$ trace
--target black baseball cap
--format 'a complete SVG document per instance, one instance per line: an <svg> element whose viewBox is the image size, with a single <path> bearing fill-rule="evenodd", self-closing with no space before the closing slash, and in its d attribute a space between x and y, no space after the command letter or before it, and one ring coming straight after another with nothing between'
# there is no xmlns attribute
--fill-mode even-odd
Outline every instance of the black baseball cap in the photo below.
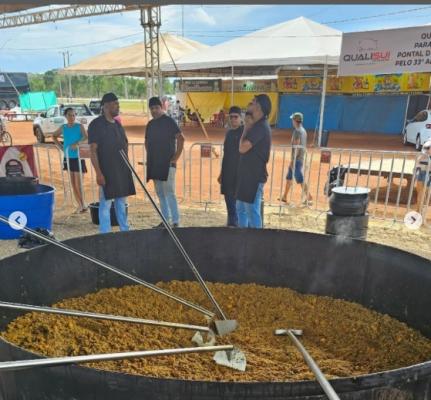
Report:
<svg viewBox="0 0 431 400"><path fill-rule="evenodd" d="M237 114L241 115L241 111L240 107L236 106L231 106L229 110L229 114Z"/></svg>
<svg viewBox="0 0 431 400"><path fill-rule="evenodd" d="M149 99L149 106L150 108L154 106L158 106L162 107L162 104L160 99L158 98L160 97L153 97Z"/></svg>
<svg viewBox="0 0 431 400"><path fill-rule="evenodd" d="M118 97L112 92L104 94L101 101L101 105L105 105L103 104L107 103L119 100L118 99Z"/></svg>
<svg viewBox="0 0 431 400"><path fill-rule="evenodd" d="M272 106L271 101L268 95L264 94L260 94L255 97L256 102L257 102L260 106L264 115L267 117L268 117L271 112Z"/></svg>

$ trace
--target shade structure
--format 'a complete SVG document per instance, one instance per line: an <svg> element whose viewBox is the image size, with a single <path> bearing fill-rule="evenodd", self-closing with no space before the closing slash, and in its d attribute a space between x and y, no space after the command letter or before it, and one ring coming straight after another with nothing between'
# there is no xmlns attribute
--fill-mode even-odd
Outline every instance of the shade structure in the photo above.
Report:
<svg viewBox="0 0 431 400"><path fill-rule="evenodd" d="M97 55L66 68L60 71L61 73L77 75L124 75L145 76L145 51L144 42L140 42L129 46L115 49L105 53ZM207 48L208 46L193 40L171 34L163 33L164 40L160 39L160 64L171 62L171 55L175 60L185 55Z"/></svg>
<svg viewBox="0 0 431 400"><path fill-rule="evenodd" d="M296 65L320 65L325 64L338 65L341 46L342 32L324 25L315 22L304 17L300 17L246 35L194 53L184 55L175 61L177 69L181 72L220 72L224 69L235 68L235 76L242 72L252 74L267 74L276 72L277 68ZM177 71L173 63L162 64L162 70L164 74Z"/></svg>

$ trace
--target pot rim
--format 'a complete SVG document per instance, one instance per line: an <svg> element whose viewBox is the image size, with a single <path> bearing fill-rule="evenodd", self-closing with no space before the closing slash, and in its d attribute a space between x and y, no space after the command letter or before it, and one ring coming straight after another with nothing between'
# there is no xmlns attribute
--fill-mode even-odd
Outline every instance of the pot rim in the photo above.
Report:
<svg viewBox="0 0 431 400"><path fill-rule="evenodd" d="M337 194L344 195L365 195L370 193L371 189L366 187L355 187L339 186L332 189L332 192Z"/></svg>

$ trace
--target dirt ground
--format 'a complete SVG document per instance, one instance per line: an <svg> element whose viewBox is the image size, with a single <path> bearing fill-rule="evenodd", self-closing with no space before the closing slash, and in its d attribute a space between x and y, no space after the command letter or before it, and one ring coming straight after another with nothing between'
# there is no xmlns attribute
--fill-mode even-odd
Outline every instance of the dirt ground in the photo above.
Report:
<svg viewBox="0 0 431 400"><path fill-rule="evenodd" d="M381 134L371 133L335 132L331 132L328 145L335 148L346 148L380 150L409 151L413 147L406 147L401 144L401 136L394 136ZM122 122L124 126L130 142L144 142L144 133L147 120L144 116L127 114L129 115L122 115ZM7 125L12 135L14 144L31 144L36 142L32 129L32 122L12 122ZM184 131L187 143L207 141L199 126L185 126ZM273 128L273 144L278 145L286 145L290 144L291 134L291 130ZM206 127L211 142L216 143L222 143L224 138L225 129L207 126ZM313 142L313 133L309 132L308 143Z"/></svg>
<svg viewBox="0 0 431 400"><path fill-rule="evenodd" d="M220 226L224 224L225 214L216 180L220 167L220 158L202 159L200 152L200 146L190 149L192 142L208 142L199 127L185 126L187 160L177 167L177 194L180 200L183 217L182 226ZM310 208L300 208L301 192L297 184L290 200L294 207L280 207L277 198L281 195L290 149L285 153L279 152L269 164L269 171L273 184L267 184L265 195L266 213L266 227L320 232L324 232L325 214L321 211L327 209L327 199L323 194L323 187L330 164L320 164L318 151L310 148L309 152L312 158L310 164L310 191L314 198L314 205ZM388 221L392 216L400 221L407 210L402 206L396 207L392 204L384 209L380 197L396 197L397 190L386 192L384 183L377 182L377 177L371 177L370 182L366 182L366 177L360 176L357 183L380 185L381 190L377 197L371 197L369 210L372 216L386 217L387 221L371 219L368 240L390 245L431 258L430 229L426 228L416 231L410 231L401 224ZM97 228L91 224L89 215L80 216L72 214L71 202L64 202L64 191L68 189L60 174L61 157L50 161L57 163L50 171L46 165L49 155L41 153L40 163L44 166L40 172L44 179L54 184L57 189L54 233L61 240L72 237L97 233ZM343 132L331 133L329 144L332 148L341 148L404 151L413 149L402 145L400 137L375 134L362 134ZM149 202L143 203L144 195L139 188L137 199L132 200L130 209L132 229L147 228L158 223L154 213L149 207ZM141 115L123 115L122 120L131 143L143 143L146 118ZM32 131L32 122L13 122L8 125L15 144L27 144L36 143ZM98 196L93 184L94 176L87 174L84 181L85 192L87 202L95 201ZM291 132L287 130L273 129L273 145L289 145ZM207 127L211 143L222 143L226 131L220 128ZM132 156L140 174L144 172L142 146L136 146ZM16 251L16 242L0 242L0 257L12 254ZM354 161L359 155L334 154L332 164L342 161ZM309 133L309 143L314 138Z"/></svg>
<svg viewBox="0 0 431 400"><path fill-rule="evenodd" d="M403 162L402 156L413 163L416 155L411 147L402 146L400 137L377 134L361 134L349 132L335 132L330 135L329 145L332 149L332 157L329 163L322 163L320 150L311 146L313 139L313 133L309 132L309 146L307 154L305 177L309 184L308 189L313 197L315 210L326 210L328 200L323 191L328 172L333 166L341 164L352 164L373 158L374 163L384 158L389 164L392 157L396 157L399 163ZM219 187L217 179L221 166L221 158L214 155L210 158L202 156L200 143L211 141L217 154L221 154L225 129L207 126L209 141L197 126L185 126L184 131L186 138L185 151L177 167L177 194L183 199L205 203L220 202ZM351 185L367 186L374 189L371 198L370 212L381 217L402 220L407 210L405 206L411 196L411 204L415 208L416 190L410 191L407 180L403 179L361 175L349 171L347 183ZM285 146L290 144L291 130L273 129L274 152L268 164L269 181L265 188L265 200L268 204L277 205L282 193L290 159L290 149ZM135 166L140 174L144 175L144 148L138 143L143 143L146 118L141 115L123 115L122 118L130 143L134 143L129 152ZM60 174L62 167L61 154L48 153L43 148L39 153L40 162L39 173L42 181L48 184L53 184L59 191L64 190L65 183ZM8 124L15 144L29 144L35 142L31 122L15 122ZM299 185L295 185L288 202L297 205L301 205L304 195ZM87 174L84 184L88 197L95 201L94 178ZM411 151L404 156L390 153L389 151L407 151ZM365 149L372 150L374 153L359 153ZM51 158L52 168L48 167L48 158ZM431 221L431 206L427 215ZM411 168L407 168L406 173L411 173ZM354 149L340 151L335 149Z"/></svg>

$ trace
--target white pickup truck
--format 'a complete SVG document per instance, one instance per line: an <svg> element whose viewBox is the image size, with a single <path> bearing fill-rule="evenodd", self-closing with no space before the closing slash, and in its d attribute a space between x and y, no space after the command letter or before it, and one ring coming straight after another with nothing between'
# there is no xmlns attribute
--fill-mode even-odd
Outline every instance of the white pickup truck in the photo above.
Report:
<svg viewBox="0 0 431 400"><path fill-rule="evenodd" d="M70 107L74 109L76 113L76 121L84 125L87 130L91 121L98 117L91 112L87 105L83 104L59 104L61 105L56 105L49 108L46 113L42 113L39 117L35 118L33 122L33 131L36 138L39 143L44 143L46 138L51 137L56 130L62 125L66 123L66 119L63 114L65 109Z"/></svg>

